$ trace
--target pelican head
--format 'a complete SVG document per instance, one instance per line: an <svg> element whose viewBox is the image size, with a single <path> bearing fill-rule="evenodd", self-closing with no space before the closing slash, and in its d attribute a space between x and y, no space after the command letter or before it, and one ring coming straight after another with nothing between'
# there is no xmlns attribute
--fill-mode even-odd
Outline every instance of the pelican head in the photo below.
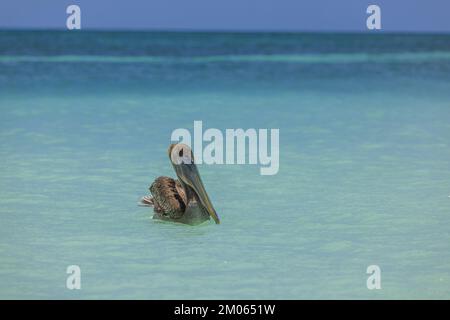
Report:
<svg viewBox="0 0 450 320"><path fill-rule="evenodd" d="M183 186L190 187L194 192L203 207L204 207L216 224L220 224L220 220L211 202L202 182L200 175L196 166L191 148L185 144L177 143L179 144L171 144L168 150L168 154L177 176Z"/></svg>

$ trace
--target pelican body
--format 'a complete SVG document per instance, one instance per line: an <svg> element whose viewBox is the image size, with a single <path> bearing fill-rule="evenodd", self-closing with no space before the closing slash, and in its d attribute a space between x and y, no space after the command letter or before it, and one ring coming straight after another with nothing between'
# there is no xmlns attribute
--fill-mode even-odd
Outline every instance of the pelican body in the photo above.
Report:
<svg viewBox="0 0 450 320"><path fill-rule="evenodd" d="M151 185L149 189L152 196L144 196L141 200L142 205L154 207L154 212L153 219L182 223L192 225L197 225L206 221L212 218L219 225L220 220L207 194L195 163L191 149L186 144L171 144L168 150L168 154L178 179L176 180L169 177L162 176L157 178Z"/></svg>

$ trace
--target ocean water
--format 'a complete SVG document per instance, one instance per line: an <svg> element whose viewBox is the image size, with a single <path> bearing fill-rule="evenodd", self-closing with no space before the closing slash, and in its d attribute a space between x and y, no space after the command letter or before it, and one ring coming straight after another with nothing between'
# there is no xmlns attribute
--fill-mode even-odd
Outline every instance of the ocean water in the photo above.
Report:
<svg viewBox="0 0 450 320"><path fill-rule="evenodd" d="M450 35L364 34L289 34L11 31L0 31L0 298L51 299L318 299L409 299L450 298ZM202 120L204 128L278 128L280 132L280 168L277 175L261 176L257 165L199 165L206 188L223 224L206 223L196 227L153 221L151 209L136 206L154 179L161 175L175 176L166 153L172 131L177 128L193 129L194 120ZM66 289L66 267L75 264L81 267L81 290ZM379 265L381 272L381 290L367 290L368 265Z"/></svg>

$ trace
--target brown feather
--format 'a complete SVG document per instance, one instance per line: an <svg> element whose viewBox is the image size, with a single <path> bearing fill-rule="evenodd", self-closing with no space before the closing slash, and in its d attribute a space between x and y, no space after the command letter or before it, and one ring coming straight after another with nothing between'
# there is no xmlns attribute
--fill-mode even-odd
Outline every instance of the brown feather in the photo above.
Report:
<svg viewBox="0 0 450 320"><path fill-rule="evenodd" d="M167 216L174 219L180 218L184 213L186 209L186 204L187 202L185 193L179 181L171 178L162 176L157 178L150 187L150 191L153 197L155 207L155 211L160 212L163 216Z"/></svg>

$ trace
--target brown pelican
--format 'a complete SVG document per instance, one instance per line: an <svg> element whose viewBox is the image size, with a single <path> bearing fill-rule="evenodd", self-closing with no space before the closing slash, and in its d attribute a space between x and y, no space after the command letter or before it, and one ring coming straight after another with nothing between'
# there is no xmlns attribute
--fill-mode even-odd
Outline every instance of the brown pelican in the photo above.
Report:
<svg viewBox="0 0 450 320"><path fill-rule="evenodd" d="M206 192L198 171L191 149L186 144L171 144L168 150L168 154L178 179L178 180L162 176L157 178L150 187L151 196L144 196L141 200L141 205L153 207L155 212L153 218L163 220L177 222L192 225L196 225L213 218L216 224L220 223L219 218Z"/></svg>

